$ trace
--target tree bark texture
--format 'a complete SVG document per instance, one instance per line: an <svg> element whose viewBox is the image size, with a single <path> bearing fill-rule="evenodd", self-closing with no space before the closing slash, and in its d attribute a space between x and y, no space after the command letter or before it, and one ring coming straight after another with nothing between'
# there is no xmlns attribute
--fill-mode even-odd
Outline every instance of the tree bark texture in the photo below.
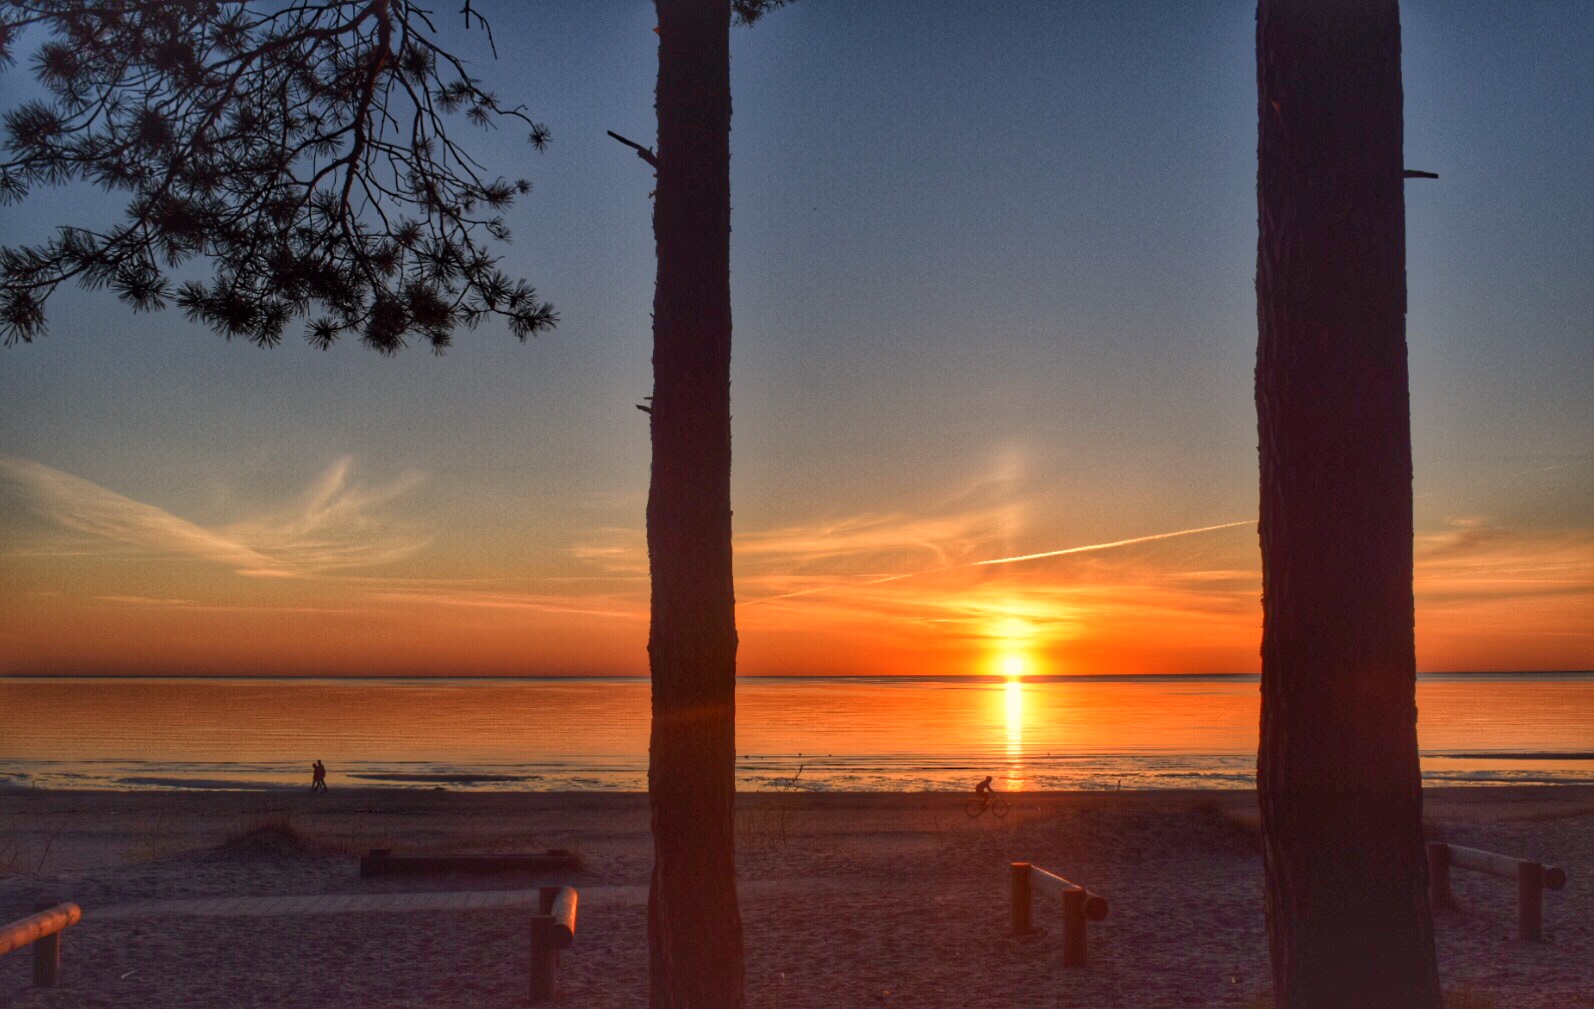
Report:
<svg viewBox="0 0 1594 1009"><path fill-rule="evenodd" d="M736 890L733 816L736 636L732 566L730 487L730 104L728 0L657 0L659 43L657 184L653 217L658 268L654 302L654 392L651 407L652 469L646 528L652 581L650 653L652 700L649 787L655 858L649 898L651 1005L656 1009L740 1009L744 1004L743 942Z"/></svg>
<svg viewBox="0 0 1594 1009"><path fill-rule="evenodd" d="M1259 419L1264 622L1261 735L1258 772L1266 867L1266 898L1275 998L1282 1009L1439 1009L1441 1002L1426 881L1416 729L1412 544L1412 471L1405 331L1405 257L1399 9L1397 0L1260 0L1258 15L1259 152L1258 347L1256 398Z"/></svg>

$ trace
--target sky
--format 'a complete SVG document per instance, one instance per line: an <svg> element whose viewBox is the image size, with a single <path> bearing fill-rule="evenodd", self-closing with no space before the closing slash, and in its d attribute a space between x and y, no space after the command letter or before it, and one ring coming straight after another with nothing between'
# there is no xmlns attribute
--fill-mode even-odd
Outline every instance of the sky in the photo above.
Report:
<svg viewBox="0 0 1594 1009"><path fill-rule="evenodd" d="M739 668L744 675L1049 674L1254 672L1261 626L1254 405L1255 113L1253 6L1249 1L971 4L803 0L733 37L733 433ZM438 357L418 347L386 359L349 342L324 353L292 338L273 351L224 340L169 311L137 316L105 294L65 288L51 301L48 336L0 351L0 674L645 675L647 425L653 256L647 167L604 133L651 139L657 39L648 2L494 4L495 62L478 32L444 31L482 79L551 128L552 145L536 154L518 131L457 130L491 168L534 184L512 211L504 264L557 306L560 326L524 345L490 322ZM1594 106L1594 5L1408 0L1403 6L1407 166L1441 175L1407 186L1419 670L1594 669ZM108 196L69 186L0 209L0 240L16 243L118 212ZM31 92L23 62L0 75L0 106Z"/></svg>

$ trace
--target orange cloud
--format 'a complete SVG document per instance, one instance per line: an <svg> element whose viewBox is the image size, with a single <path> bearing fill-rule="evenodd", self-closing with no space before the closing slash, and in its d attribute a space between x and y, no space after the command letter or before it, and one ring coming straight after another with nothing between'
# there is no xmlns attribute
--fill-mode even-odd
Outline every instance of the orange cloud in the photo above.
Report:
<svg viewBox="0 0 1594 1009"><path fill-rule="evenodd" d="M420 478L410 473L375 486L355 483L348 459L332 465L292 503L250 512L223 526L204 526L38 463L0 455L0 477L51 530L9 537L8 616L0 628L1 671L128 671L525 674L644 673L649 589L644 534L637 528L600 527L548 562L558 576L484 569L459 577L422 577L453 562L391 513ZM915 514L883 510L738 532L736 544L740 669L747 674L1179 673L1256 671L1261 620L1258 546L1250 521L1200 525L1038 550L1024 548L1027 507L1008 480L986 481ZM1590 668L1594 660L1594 530L1522 530L1470 517L1417 536L1418 667L1426 670ZM397 575L358 573L383 563Z"/></svg>
<svg viewBox="0 0 1594 1009"><path fill-rule="evenodd" d="M1453 519L1445 529L1419 536L1415 544L1419 666L1434 670L1514 670L1594 668L1594 530L1520 530L1495 526L1480 518Z"/></svg>

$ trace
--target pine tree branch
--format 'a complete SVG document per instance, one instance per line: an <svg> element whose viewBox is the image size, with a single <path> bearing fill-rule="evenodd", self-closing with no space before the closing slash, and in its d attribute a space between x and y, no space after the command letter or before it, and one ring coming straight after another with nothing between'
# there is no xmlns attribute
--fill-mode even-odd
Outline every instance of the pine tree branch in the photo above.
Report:
<svg viewBox="0 0 1594 1009"><path fill-rule="evenodd" d="M651 150L612 131L606 131L607 135L626 146L633 148L636 152L638 157L642 159L657 171L659 164L656 154Z"/></svg>

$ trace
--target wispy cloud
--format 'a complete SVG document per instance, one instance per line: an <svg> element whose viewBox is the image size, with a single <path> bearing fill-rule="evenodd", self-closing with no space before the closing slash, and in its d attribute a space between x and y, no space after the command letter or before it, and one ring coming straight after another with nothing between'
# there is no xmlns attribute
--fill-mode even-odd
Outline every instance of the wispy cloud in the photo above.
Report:
<svg viewBox="0 0 1594 1009"><path fill-rule="evenodd" d="M33 511L69 530L151 552L195 557L225 564L246 573L263 573L279 567L272 560L236 540L204 528L154 506L131 499L86 480L30 460L0 454L0 475L12 482L22 492L24 501ZM73 549L71 553L82 554L82 549Z"/></svg>
<svg viewBox="0 0 1594 1009"><path fill-rule="evenodd" d="M29 509L62 528L92 538L98 545L150 555L186 558L228 566L240 575L259 577L310 577L331 571L377 565L409 556L425 542L381 515L380 508L416 485L420 475L408 473L384 485L366 486L351 483L352 459L340 459L325 470L293 505L213 528L202 526L159 507L136 500L79 477L25 458L0 454L0 478L12 483ZM68 545L58 553L77 555L95 552L81 542Z"/></svg>
<svg viewBox="0 0 1594 1009"><path fill-rule="evenodd" d="M1251 518L1022 552L1011 548L1027 539L1025 499L1012 484L989 481L912 513L876 511L738 532L735 543L739 623L750 643L774 635L868 656L884 649L927 658L936 649L986 655L1012 649L1081 656L1082 664L1132 654L1173 669L1222 663L1241 669L1253 661L1260 624L1260 561ZM1586 617L1594 603L1594 530L1510 529L1481 518L1463 518L1417 536L1415 545L1420 655L1433 668L1565 663L1544 649L1547 638L1594 640ZM577 552L603 570L641 579L647 570L641 529L603 529ZM609 596L604 605L645 616L646 598L639 583L633 596ZM1520 656L1479 657L1479 634L1508 643Z"/></svg>
<svg viewBox="0 0 1594 1009"><path fill-rule="evenodd" d="M748 629L857 629L862 635L891 637L906 648L927 641L1004 642L1012 646L1037 647L1109 633L1164 637L1172 627L1191 638L1220 638L1257 619L1259 579L1255 570L1211 567L1213 561L1226 562L1241 545L1226 537L1202 548L1184 547L1175 555L1163 548L1179 536L1197 536L1197 530L1182 530L1043 552L1032 565L992 565L978 561L902 575L845 581L830 580L799 590L776 593L744 604L742 621ZM1221 532L1251 524L1200 527L1199 532Z"/></svg>
<svg viewBox="0 0 1594 1009"><path fill-rule="evenodd" d="M591 565L606 574L626 576L647 576L648 568L645 534L642 529L627 527L600 527L589 532L585 540L573 546L569 552L577 559Z"/></svg>
<svg viewBox="0 0 1594 1009"><path fill-rule="evenodd" d="M734 544L740 620L747 629L811 629L816 636L857 627L861 633L940 641L1020 634L1039 642L1077 636L1091 623L1185 612L1197 623L1207 614L1222 614L1222 620L1254 620L1259 578L1256 570L1244 571L1234 542L1184 550L1184 558L1146 553L1164 542L1255 526L1249 519L1021 553L1011 549L1022 540L1030 508L1018 480L1020 466L1009 466L936 502L927 502L915 513L873 511L766 529L738 530ZM602 528L574 549L573 554L603 571L641 577L647 573L645 540L639 528ZM645 613L646 596L637 594L630 603L631 612Z"/></svg>
<svg viewBox="0 0 1594 1009"><path fill-rule="evenodd" d="M782 593L753 601L765 602L845 589L903 581L968 569L1012 564L1095 552L1224 530L1255 525L1253 519L1151 534L1093 544L1079 545L1053 550L1006 557L977 560L886 575L879 575L848 583L819 584Z"/></svg>
<svg viewBox="0 0 1594 1009"><path fill-rule="evenodd" d="M738 584L767 583L773 579L786 579L788 589L803 589L808 580L832 582L838 579L894 577L893 572L928 570L961 563L1007 549L1023 528L1026 504L1017 487L1016 466L1006 466L994 475L976 480L938 502L927 502L918 513L875 511L820 518L814 521L762 529L738 529L733 540ZM648 568L644 530L633 527L600 527L571 549L572 556L608 574L646 577Z"/></svg>
<svg viewBox="0 0 1594 1009"><path fill-rule="evenodd" d="M889 570L917 560L920 566L940 567L967 557L1012 534L1015 507L991 504L948 513L917 516L894 513L856 515L813 525L799 525L738 535L735 546L737 557L756 566L781 566L796 572L820 569Z"/></svg>
<svg viewBox="0 0 1594 1009"><path fill-rule="evenodd" d="M353 459L346 457L334 462L312 483L295 505L270 514L239 521L218 531L276 560L287 572L303 574L373 566L404 559L427 543L384 514L384 507L422 482L422 475L409 471L383 484L357 484L352 481Z"/></svg>
<svg viewBox="0 0 1594 1009"><path fill-rule="evenodd" d="M911 516L900 513L868 513L770 529L738 532L733 541L738 572L762 577L778 572L796 580L811 575L834 579L839 576L878 577L882 571L896 571L912 564L917 569L933 569L978 552L1011 529L1005 509L990 507L939 515ZM644 531L636 528L606 527L593 530L571 550L573 556L611 574L646 575L648 571Z"/></svg>
<svg viewBox="0 0 1594 1009"><path fill-rule="evenodd" d="M189 608L199 605L196 601L182 598L153 597L129 595L101 595L94 598L101 601L134 606Z"/></svg>
<svg viewBox="0 0 1594 1009"><path fill-rule="evenodd" d="M644 619L647 615L645 603L639 606L635 598L623 596L568 595L465 588L441 588L408 587L370 593L369 599L379 602L393 602L426 607L452 607L489 610L520 611L627 619Z"/></svg>
<svg viewBox="0 0 1594 1009"><path fill-rule="evenodd" d="M326 616L332 615L351 616L360 615L369 616L371 611L368 607L313 605L283 605L256 603L233 604L205 602L191 599L121 595L102 595L93 597L95 601L128 607L191 613L264 614L292 614Z"/></svg>
<svg viewBox="0 0 1594 1009"><path fill-rule="evenodd" d="M1582 599L1585 606L1594 606L1594 530L1521 530L1494 525L1479 517L1452 519L1446 528L1415 538L1416 593L1420 603L1447 604L1526 597L1561 597Z"/></svg>

